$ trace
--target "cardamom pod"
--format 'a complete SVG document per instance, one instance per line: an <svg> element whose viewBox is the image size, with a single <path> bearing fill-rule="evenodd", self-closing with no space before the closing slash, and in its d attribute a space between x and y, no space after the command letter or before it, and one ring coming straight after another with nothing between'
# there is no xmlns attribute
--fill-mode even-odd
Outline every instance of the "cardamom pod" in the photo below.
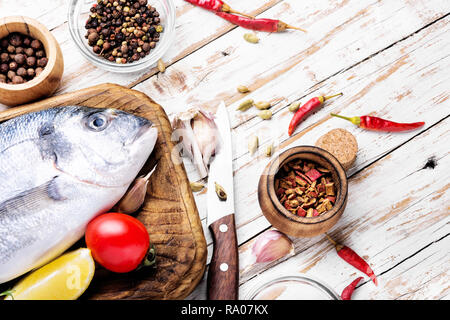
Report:
<svg viewBox="0 0 450 320"><path fill-rule="evenodd" d="M266 155L267 157L271 157L273 149L273 145L272 143L268 145L266 149Z"/></svg>
<svg viewBox="0 0 450 320"><path fill-rule="evenodd" d="M257 34L251 33L245 33L247 34L243 34L245 35L243 36L246 41L252 43L257 43L259 42L259 38L255 35Z"/></svg>
<svg viewBox="0 0 450 320"><path fill-rule="evenodd" d="M259 113L259 117L264 120L268 120L272 118L272 112L269 110L264 110Z"/></svg>
<svg viewBox="0 0 450 320"><path fill-rule="evenodd" d="M251 155L253 155L256 151L258 147L259 141L257 136L251 136L248 143L248 148Z"/></svg>
<svg viewBox="0 0 450 320"><path fill-rule="evenodd" d="M294 102L290 105L288 109L289 109L290 112L295 112L299 109L300 105L300 101L296 101Z"/></svg>
<svg viewBox="0 0 450 320"><path fill-rule="evenodd" d="M215 190L218 197L221 201L226 201L227 199L227 194L222 186L215 182Z"/></svg>
<svg viewBox="0 0 450 320"><path fill-rule="evenodd" d="M248 88L248 87L241 85L240 84L237 88L237 91L241 93L246 93L250 91Z"/></svg>
<svg viewBox="0 0 450 320"><path fill-rule="evenodd" d="M255 103L255 107L261 110L265 110L270 108L271 106L272 105L268 102L262 101Z"/></svg>
<svg viewBox="0 0 450 320"><path fill-rule="evenodd" d="M192 191L195 192L199 192L199 191L203 190L204 186L205 185L199 182L191 182L190 185Z"/></svg>
<svg viewBox="0 0 450 320"><path fill-rule="evenodd" d="M157 63L158 70L162 73L164 73L166 68L166 67L163 61L161 60L163 59L159 59Z"/></svg>
<svg viewBox="0 0 450 320"><path fill-rule="evenodd" d="M254 101L253 99L249 99L247 100L246 100L239 105L237 109L238 110L242 111L246 111L247 110L253 106Z"/></svg>

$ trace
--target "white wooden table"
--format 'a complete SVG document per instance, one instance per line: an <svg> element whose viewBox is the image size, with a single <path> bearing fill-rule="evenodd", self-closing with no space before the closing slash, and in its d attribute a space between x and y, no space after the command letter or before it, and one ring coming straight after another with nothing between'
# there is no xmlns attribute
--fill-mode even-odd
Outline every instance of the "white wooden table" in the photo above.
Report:
<svg viewBox="0 0 450 320"><path fill-rule="evenodd" d="M349 196L346 211L330 234L356 251L369 261L380 281L376 288L366 277L353 295L353 299L448 299L450 292L449 184L450 92L450 0L385 1L365 0L227 0L228 4L238 10L264 17L278 18L290 24L306 28L308 33L293 31L277 34L258 33L261 42L253 45L243 40L243 34L249 31L234 26L210 13L179 0L174 0L177 9L176 40L163 59L167 64L167 70L162 74L155 68L140 73L120 75L98 69L84 60L70 37L67 21L68 0L0 0L0 16L20 14L36 18L49 28L61 45L65 60L65 73L58 94L106 82L112 82L142 91L162 105L169 116L193 106L216 107L223 99L229 108L233 128L236 213L241 258L251 246L256 235L271 227L259 208L256 190L260 174L269 160L264 155L264 146L273 142L278 152L295 145L313 145L319 136L334 128L345 128L356 136L359 146L357 161L349 171ZM339 292L360 273L341 260L323 235L309 239L294 239L295 255L267 265L241 266L240 297L244 298L251 288L268 280L287 274L305 274L322 280ZM368 132L342 120L329 117L330 111L349 115L371 114L401 122L425 121L426 125L419 130L407 133L391 134ZM292 115L286 108L293 101L343 91L343 96L330 102L321 110L307 119L292 137L287 136L287 127ZM241 113L235 109L241 101L248 98L272 102L274 117L269 121L262 121L256 114L256 109ZM247 138L254 134L258 135L261 147L256 155L250 156L247 149ZM195 197L201 218L206 223L206 197L204 191ZM205 299L205 280L188 299ZM185 163L191 181L197 179L195 170L187 159ZM239 94L235 88L243 83L253 91L247 95ZM209 249L213 249L209 232L204 224Z"/></svg>

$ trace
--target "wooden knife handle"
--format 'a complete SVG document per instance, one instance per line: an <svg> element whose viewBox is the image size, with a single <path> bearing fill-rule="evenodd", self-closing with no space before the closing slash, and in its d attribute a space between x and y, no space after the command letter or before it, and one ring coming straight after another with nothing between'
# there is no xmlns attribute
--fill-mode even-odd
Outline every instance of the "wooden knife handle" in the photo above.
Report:
<svg viewBox="0 0 450 320"><path fill-rule="evenodd" d="M235 223L235 218L234 214L230 214L216 221L209 226L213 237L214 246L212 259L209 266L207 284L207 295L209 300L238 300L239 273L238 256L238 250Z"/></svg>

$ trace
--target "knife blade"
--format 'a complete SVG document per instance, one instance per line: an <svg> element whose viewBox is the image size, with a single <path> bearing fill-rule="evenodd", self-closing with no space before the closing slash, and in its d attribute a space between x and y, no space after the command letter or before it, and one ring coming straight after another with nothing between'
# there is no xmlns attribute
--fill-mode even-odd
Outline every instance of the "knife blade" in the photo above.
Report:
<svg viewBox="0 0 450 320"><path fill-rule="evenodd" d="M215 115L215 120L219 137L219 146L214 158L210 165L208 181L207 202L207 221L213 240L213 253L208 272L207 287L207 295L209 300L238 300L238 294L239 275L238 258L238 250L235 223L233 173L233 168L232 163L233 157L231 135L228 113L224 102L221 103ZM226 196L219 197L220 192L224 192Z"/></svg>

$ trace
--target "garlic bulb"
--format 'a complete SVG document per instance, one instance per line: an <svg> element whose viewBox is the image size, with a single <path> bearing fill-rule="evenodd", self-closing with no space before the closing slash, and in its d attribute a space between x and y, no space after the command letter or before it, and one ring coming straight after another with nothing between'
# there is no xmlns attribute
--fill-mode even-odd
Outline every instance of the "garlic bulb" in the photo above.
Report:
<svg viewBox="0 0 450 320"><path fill-rule="evenodd" d="M212 156L214 155L218 144L218 131L213 116L208 112L198 108L194 108L176 115L172 122L172 126L174 130L173 138L178 141L182 138L181 143L182 149L197 167L201 179L205 178L208 174L208 165Z"/></svg>
<svg viewBox="0 0 450 320"><path fill-rule="evenodd" d="M288 254L293 255L294 253L294 247L292 241L284 234L279 231L275 230L268 230L258 236L252 247L252 252L256 259L256 263L267 262L271 262L280 259Z"/></svg>

